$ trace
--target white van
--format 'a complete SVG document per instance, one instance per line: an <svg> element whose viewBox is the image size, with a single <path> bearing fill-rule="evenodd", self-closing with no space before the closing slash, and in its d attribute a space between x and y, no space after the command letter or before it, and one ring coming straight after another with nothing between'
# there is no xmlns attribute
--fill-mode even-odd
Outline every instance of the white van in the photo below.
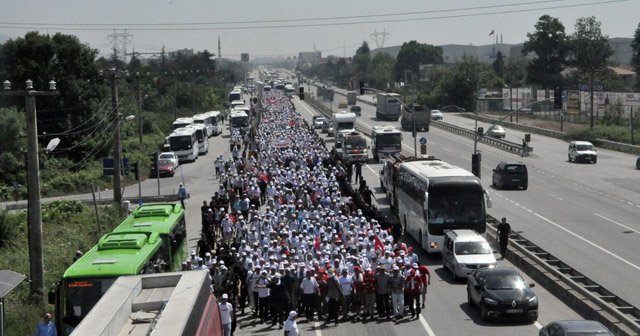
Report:
<svg viewBox="0 0 640 336"><path fill-rule="evenodd" d="M590 162L595 164L597 161L597 155L596 150L592 143L585 141L571 141L568 148L568 158L569 162L577 162L581 161Z"/></svg>
<svg viewBox="0 0 640 336"><path fill-rule="evenodd" d="M472 272L481 268L492 268L496 266L496 260L491 247L484 237L472 230L453 230L446 231L442 251L443 267L449 269L456 279L465 278Z"/></svg>

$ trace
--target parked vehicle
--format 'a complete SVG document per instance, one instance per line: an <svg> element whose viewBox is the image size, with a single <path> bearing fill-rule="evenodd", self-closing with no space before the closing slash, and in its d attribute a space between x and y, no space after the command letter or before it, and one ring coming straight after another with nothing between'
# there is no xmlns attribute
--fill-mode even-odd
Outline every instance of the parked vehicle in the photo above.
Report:
<svg viewBox="0 0 640 336"><path fill-rule="evenodd" d="M502 126L498 125L494 125L488 130L486 134L489 136L496 138L505 138L506 135L506 131Z"/></svg>
<svg viewBox="0 0 640 336"><path fill-rule="evenodd" d="M445 105L447 106L440 107L439 110L445 112L465 112L467 111L463 108L456 105Z"/></svg>
<svg viewBox="0 0 640 336"><path fill-rule="evenodd" d="M492 180L492 185L496 188L502 189L507 188L523 188L523 190L527 190L528 186L528 173L526 165L523 163L509 162L501 161L493 171Z"/></svg>
<svg viewBox="0 0 640 336"><path fill-rule="evenodd" d="M378 93L376 100L377 101L376 108L376 118L379 120L387 119L391 119L396 121L399 119L401 112L401 102L400 95L395 93Z"/></svg>
<svg viewBox="0 0 640 336"><path fill-rule="evenodd" d="M175 170L179 165L179 161L177 155L173 152L161 152L158 157L158 159L165 159L170 160Z"/></svg>
<svg viewBox="0 0 640 336"><path fill-rule="evenodd" d="M613 333L598 321L588 320L562 320L558 321L553 321L542 328L539 333L539 336L570 336L574 335L579 336L613 336Z"/></svg>
<svg viewBox="0 0 640 336"><path fill-rule="evenodd" d="M167 159L162 159L157 162L158 169L160 176L171 176L171 177L175 175L175 169L171 160ZM158 175L155 170L156 168L156 164L152 164L151 167L151 176L154 177L158 177Z"/></svg>
<svg viewBox="0 0 640 336"><path fill-rule="evenodd" d="M590 142L584 141L571 141L568 148L568 158L569 162L579 162L581 161L595 163L597 162L597 155L595 147Z"/></svg>
<svg viewBox="0 0 640 336"><path fill-rule="evenodd" d="M538 318L538 300L531 288L535 286L534 284L528 284L515 268L485 268L476 271L468 276L467 290L468 302L470 306L477 307L480 311L483 320L494 319L500 319L504 320L517 317L523 318L529 322L533 323Z"/></svg>
<svg viewBox="0 0 640 336"><path fill-rule="evenodd" d="M441 111L439 110L431 110L431 119L434 120L441 120L443 119L443 115Z"/></svg>

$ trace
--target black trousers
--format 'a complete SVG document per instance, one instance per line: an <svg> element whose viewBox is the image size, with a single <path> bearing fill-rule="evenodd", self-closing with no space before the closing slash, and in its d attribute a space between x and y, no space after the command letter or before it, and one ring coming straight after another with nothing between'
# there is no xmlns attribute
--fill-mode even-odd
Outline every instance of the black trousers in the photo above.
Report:
<svg viewBox="0 0 640 336"><path fill-rule="evenodd" d="M338 323L339 317L339 312L338 314L339 306L339 300L335 299L329 298L328 305L327 310L328 308L328 313L327 322L331 321L332 320L336 322L334 323Z"/></svg>
<svg viewBox="0 0 640 336"><path fill-rule="evenodd" d="M312 319L314 314L315 297L315 293L313 294L302 294L302 304L304 313L308 320Z"/></svg>
<svg viewBox="0 0 640 336"><path fill-rule="evenodd" d="M389 315L390 311L390 294L376 294L376 304L378 312L378 313L381 317L385 317Z"/></svg>
<svg viewBox="0 0 640 336"><path fill-rule="evenodd" d="M269 304L270 298L268 295L267 297L259 298L259 315L260 319L265 321L268 319L269 311Z"/></svg>
<svg viewBox="0 0 640 336"><path fill-rule="evenodd" d="M408 293L407 292L405 302L409 305L409 309L412 315L416 314L416 313L420 316L421 312L420 293L416 294Z"/></svg>

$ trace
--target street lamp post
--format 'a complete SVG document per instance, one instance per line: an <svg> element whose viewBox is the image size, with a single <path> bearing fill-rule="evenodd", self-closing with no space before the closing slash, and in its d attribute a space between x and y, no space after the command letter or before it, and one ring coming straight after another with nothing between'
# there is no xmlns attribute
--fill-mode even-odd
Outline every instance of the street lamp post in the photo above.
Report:
<svg viewBox="0 0 640 336"><path fill-rule="evenodd" d="M40 189L38 146L37 131L36 96L49 96L58 95L59 93L56 89L56 82L52 80L49 83L49 91L35 91L33 88L33 81L29 80L25 81L26 87L26 91L11 91L11 82L6 79L3 83L3 90L2 95L21 96L25 96L25 103L27 130L27 170L28 192L28 237L31 281L31 292L36 296L37 300L41 300L44 289L44 277L43 254L41 201Z"/></svg>

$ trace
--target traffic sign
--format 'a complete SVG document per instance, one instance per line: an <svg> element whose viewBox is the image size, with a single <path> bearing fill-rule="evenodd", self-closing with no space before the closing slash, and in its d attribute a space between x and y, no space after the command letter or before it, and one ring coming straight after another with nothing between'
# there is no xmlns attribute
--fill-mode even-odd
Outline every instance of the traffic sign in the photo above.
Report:
<svg viewBox="0 0 640 336"><path fill-rule="evenodd" d="M425 137L421 137L420 140L419 139L421 145L426 145L427 143L427 138Z"/></svg>
<svg viewBox="0 0 640 336"><path fill-rule="evenodd" d="M421 155L426 155L427 153L427 148L426 144L422 144L420 148Z"/></svg>

